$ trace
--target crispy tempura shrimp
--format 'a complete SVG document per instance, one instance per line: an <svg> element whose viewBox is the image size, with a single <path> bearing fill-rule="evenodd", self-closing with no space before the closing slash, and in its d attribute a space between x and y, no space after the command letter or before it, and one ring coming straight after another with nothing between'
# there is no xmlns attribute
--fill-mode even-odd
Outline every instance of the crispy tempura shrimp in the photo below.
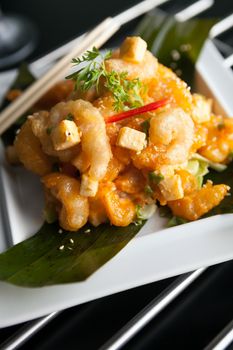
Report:
<svg viewBox="0 0 233 350"><path fill-rule="evenodd" d="M77 100L75 101L71 101L67 103L76 123L81 131L81 139L82 151L90 163L90 167L88 171L87 175L93 179L98 181L102 179L105 175L107 170L108 164L112 156L111 150L108 138L106 132L106 128L104 120L98 109L94 107L91 103L83 100Z"/></svg>
<svg viewBox="0 0 233 350"><path fill-rule="evenodd" d="M178 164L183 163L188 160L190 149L193 143L194 131L194 124L190 116L181 109L177 108L172 110L167 110L151 118L150 125L149 133L150 141L155 145L165 145L168 151L163 154L164 160L164 164Z"/></svg>
<svg viewBox="0 0 233 350"><path fill-rule="evenodd" d="M61 102L51 109L50 113L43 111L36 113L29 117L33 133L39 140L41 144L42 149L44 153L53 157L57 157L61 162L67 162L74 158L77 154L80 148L79 145L66 149L58 151L54 149L54 146L52 142L51 133L55 128L59 122L66 118L69 112L67 108L65 102Z"/></svg>
<svg viewBox="0 0 233 350"><path fill-rule="evenodd" d="M73 164L83 173L85 173L93 184L93 181L99 181L105 176L108 166L109 161L112 157L111 150L107 134L104 120L98 109L88 102L83 100L78 100L74 101L70 101L66 103L62 102L56 105L51 111L49 115L45 112L41 112L35 115L31 119L33 134L38 137L42 145L44 152L52 156L58 157L62 161L69 161L73 160ZM71 115L79 130L81 139L81 146L77 145L67 149L58 151L54 149L52 141L53 132L59 123L65 119L69 115ZM85 159L86 168L84 169L82 163L80 166L80 160ZM82 194L86 193L82 180L82 185L81 190ZM88 194L95 196L95 193L91 193L89 189ZM90 185L88 182L86 187ZM97 188L97 183L94 187Z"/></svg>
<svg viewBox="0 0 233 350"><path fill-rule="evenodd" d="M85 225L88 219L89 211L88 199L80 195L80 183L78 180L60 173L52 173L42 178L42 181L46 189L50 190L52 195L61 203L61 207L59 210L59 222L62 227L67 230L71 231L75 231Z"/></svg>
<svg viewBox="0 0 233 350"><path fill-rule="evenodd" d="M168 201L168 205L171 209L174 215L181 217L188 220L196 220L208 212L222 201L227 194L230 188L224 184L213 185L211 182L207 182L201 189L194 191L186 195L181 199L169 202Z"/></svg>
<svg viewBox="0 0 233 350"><path fill-rule="evenodd" d="M115 53L114 58L111 58L105 61L105 66L107 71L114 71L118 73L127 72L127 79L133 79L138 78L143 81L153 78L156 73L158 66L158 62L156 58L150 52L146 50L147 45L145 41L138 37L129 37L124 40L121 46L119 51Z"/></svg>
<svg viewBox="0 0 233 350"><path fill-rule="evenodd" d="M119 191L118 192L116 185L111 182L100 185L99 195L100 195L102 199L102 205L103 205L111 224L118 226L127 226L134 220L136 213L136 209L135 205L129 196L125 194L123 197Z"/></svg>
<svg viewBox="0 0 233 350"><path fill-rule="evenodd" d="M128 62L121 58L112 58L105 61L106 70L110 72L111 71L115 71L119 73L123 72L127 72L127 78L132 79L138 78L143 81L146 80L153 78L153 77L156 73L157 68L158 64L157 59L148 51L146 51L145 55L142 61L139 63Z"/></svg>
<svg viewBox="0 0 233 350"><path fill-rule="evenodd" d="M23 125L20 130L20 131L16 137L14 144L14 149L16 154L20 161L25 167L27 169L41 176L49 173L52 169L52 163L48 155L45 154L42 150L40 142L36 136L33 133L31 126L29 118Z"/></svg>

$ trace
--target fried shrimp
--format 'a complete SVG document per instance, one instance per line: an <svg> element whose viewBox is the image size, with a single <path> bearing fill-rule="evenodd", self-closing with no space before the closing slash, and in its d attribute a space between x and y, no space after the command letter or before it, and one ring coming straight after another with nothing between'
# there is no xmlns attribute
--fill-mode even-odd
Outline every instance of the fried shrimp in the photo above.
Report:
<svg viewBox="0 0 233 350"><path fill-rule="evenodd" d="M52 173L42 178L42 181L46 189L50 190L51 194L56 198L61 205L61 209L59 211L59 222L62 227L67 230L71 231L75 231L85 225L88 219L89 211L88 199L80 195L80 183L78 180L60 173Z"/></svg>
<svg viewBox="0 0 233 350"><path fill-rule="evenodd" d="M148 51L146 51L143 60L139 63L129 62L125 60L122 58L112 58L108 60L106 60L105 64L107 72L108 71L114 71L119 73L126 72L128 73L127 76L128 79L133 79L138 78L142 80L142 81L150 79L156 74L156 72L158 64L157 59Z"/></svg>
<svg viewBox="0 0 233 350"><path fill-rule="evenodd" d="M172 110L167 110L155 116L153 116L150 122L149 137L151 142L156 146L163 145L167 146L167 151L163 155L165 164L177 164L184 163L187 159L188 161L190 149L193 143L194 133L194 124L190 116L181 109L177 108Z"/></svg>
<svg viewBox="0 0 233 350"><path fill-rule="evenodd" d="M93 179L98 181L102 179L105 175L108 167L108 164L112 156L111 150L108 138L106 132L106 128L104 120L98 109L94 107L91 103L83 100L77 100L68 102L69 109L74 116L74 120L78 126L81 132L82 151L90 163L90 167L88 170L87 175Z"/></svg>
<svg viewBox="0 0 233 350"><path fill-rule="evenodd" d="M111 58L105 61L105 66L107 71L114 71L118 73L127 72L127 79L133 79L138 78L142 80L147 80L153 78L156 73L158 66L158 62L156 58L152 54L152 53L146 50L147 46L146 42L139 37L129 37L124 40L121 46L119 52L116 52L114 58Z"/></svg>
<svg viewBox="0 0 233 350"><path fill-rule="evenodd" d="M78 151L80 147L76 145L67 149L59 150L55 150L52 140L51 135L53 131L60 122L65 119L69 112L66 108L65 110L66 103L62 102L51 109L50 113L43 111L36 113L30 117L30 121L33 133L37 137L41 144L41 146L45 154L53 157L57 157L61 162L67 162L74 158Z"/></svg>
<svg viewBox="0 0 233 350"><path fill-rule="evenodd" d="M28 119L21 128L19 133L16 138L14 143L14 147L16 154L20 161L25 167L27 169L41 176L49 173L52 169L52 163L50 159L42 150L40 142L33 133L32 130L30 120Z"/></svg>

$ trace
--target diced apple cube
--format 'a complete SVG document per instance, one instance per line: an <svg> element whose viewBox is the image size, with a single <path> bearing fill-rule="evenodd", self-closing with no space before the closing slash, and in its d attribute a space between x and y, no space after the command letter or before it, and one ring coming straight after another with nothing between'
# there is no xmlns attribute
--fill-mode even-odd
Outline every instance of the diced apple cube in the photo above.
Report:
<svg viewBox="0 0 233 350"><path fill-rule="evenodd" d="M180 199L184 197L184 190L183 192L181 177L177 174L174 175L166 178L161 181L158 186L159 186L161 192L166 201L170 201Z"/></svg>
<svg viewBox="0 0 233 350"><path fill-rule="evenodd" d="M55 128L51 130L51 137L53 144L55 150L58 151L67 149L79 143L80 141L80 137L78 128L75 122L68 120L62 120Z"/></svg>
<svg viewBox="0 0 233 350"><path fill-rule="evenodd" d="M192 119L197 123L201 123L209 121L211 116L212 102L212 100L205 97L201 95L197 94L193 94L192 114Z"/></svg>
<svg viewBox="0 0 233 350"><path fill-rule="evenodd" d="M139 152L146 146L146 134L143 132L127 127L122 127L119 132L117 141L117 145L125 148Z"/></svg>
<svg viewBox="0 0 233 350"><path fill-rule="evenodd" d="M80 194L85 197L93 197L96 195L98 188L98 181L92 179L87 175L83 174L81 180Z"/></svg>
<svg viewBox="0 0 233 350"><path fill-rule="evenodd" d="M147 44L144 40L139 37L133 36L135 37L127 37L122 44L120 48L120 58L124 59L125 60L137 63L141 62L143 59L147 48Z"/></svg>

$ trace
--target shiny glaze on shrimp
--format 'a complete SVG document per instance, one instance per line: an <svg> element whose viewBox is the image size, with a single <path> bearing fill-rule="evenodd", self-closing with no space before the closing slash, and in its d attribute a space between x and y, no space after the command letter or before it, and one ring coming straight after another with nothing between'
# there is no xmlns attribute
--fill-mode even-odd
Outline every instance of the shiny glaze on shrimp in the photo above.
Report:
<svg viewBox="0 0 233 350"><path fill-rule="evenodd" d="M91 103L83 100L77 100L75 101L70 101L66 104L74 117L74 120L78 126L81 132L82 151L90 163L90 167L88 170L88 176L98 181L102 179L105 175L107 170L108 164L112 156L111 150L108 138L106 132L106 128L104 120L98 109L94 107Z"/></svg>
<svg viewBox="0 0 233 350"><path fill-rule="evenodd" d="M67 230L71 231L75 231L84 226L88 219L89 212L89 208L88 199L80 195L80 182L76 179L60 173L52 173L42 178L42 181L46 189L50 190L52 195L59 201L61 205L61 209L59 211L59 222L62 227Z"/></svg>
<svg viewBox="0 0 233 350"><path fill-rule="evenodd" d="M163 145L167 147L167 151L163 153L164 164L178 164L183 163L189 158L189 154L191 147L193 143L194 133L194 124L190 116L186 113L180 108L170 110L166 110L157 115L153 116L150 122L149 137L151 142L155 145Z"/></svg>

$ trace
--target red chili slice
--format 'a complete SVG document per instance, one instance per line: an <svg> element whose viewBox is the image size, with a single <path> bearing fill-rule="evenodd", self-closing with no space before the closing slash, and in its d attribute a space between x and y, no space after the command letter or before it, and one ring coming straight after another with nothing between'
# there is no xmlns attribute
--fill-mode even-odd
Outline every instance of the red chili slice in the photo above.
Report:
<svg viewBox="0 0 233 350"><path fill-rule="evenodd" d="M150 103L141 107L140 107L123 112L117 114L106 118L105 120L107 124L108 123L117 122L130 117L151 111L152 111L164 106L165 105L169 102L169 99L163 99L158 101Z"/></svg>

